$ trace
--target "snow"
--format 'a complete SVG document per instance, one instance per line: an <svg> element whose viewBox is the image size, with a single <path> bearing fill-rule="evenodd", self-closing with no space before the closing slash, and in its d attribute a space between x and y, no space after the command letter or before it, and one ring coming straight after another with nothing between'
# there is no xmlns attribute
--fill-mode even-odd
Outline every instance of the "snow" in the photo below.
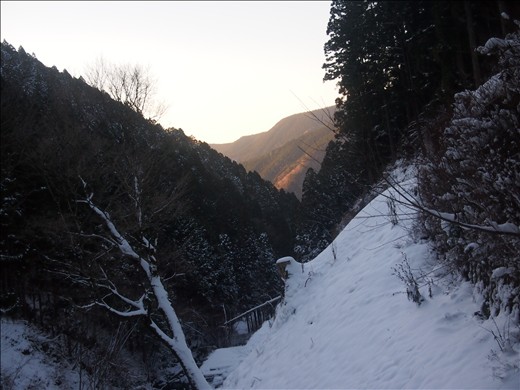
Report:
<svg viewBox="0 0 520 390"><path fill-rule="evenodd" d="M520 227L512 223L508 223L499 224L491 220L488 225L479 225L466 223L458 221L456 214L442 212L425 207L419 204L414 204L414 207L419 208L433 216L437 217L443 221L442 226L444 231L448 231L452 224L455 223L463 228L464 228L506 235L511 235L520 237Z"/></svg>
<svg viewBox="0 0 520 390"><path fill-rule="evenodd" d="M471 284L451 278L438 279L436 270L440 268L434 261L427 242L414 238L414 218L410 209L403 206L400 197L389 189L377 197L352 220L331 245L311 262L302 264L289 257L277 263L287 263L288 276L283 302L278 306L275 319L265 323L244 346L215 350L200 368L213 386L229 389L305 389L309 388L328 389L363 388L382 389L408 388L419 389L520 389L520 327L505 314L485 320L479 314L480 298ZM1 318L1 359L2 387L16 389L39 388L51 389L80 388L79 370L62 359L59 365L53 361L54 357L44 350L51 341L24 321L11 321ZM407 299L407 287L397 274L408 263L423 298L419 305ZM397 181L411 194L415 185L413 170L400 170ZM510 268L500 267L493 270L492 278L500 284L510 272ZM160 303L168 305L168 295L159 288L156 292ZM466 249L471 250L478 245L472 242ZM90 382L83 377L84 384Z"/></svg>
<svg viewBox="0 0 520 390"><path fill-rule="evenodd" d="M106 240L111 241L118 247L122 254L138 260L149 281L153 294L157 301L157 306L166 321L166 327L171 336L164 331L156 320L152 319L148 311L143 304L144 294L137 302L129 299L120 294L115 287L109 286L108 289L116 296L136 310L121 311L107 304L103 299L95 304L105 307L110 311L124 317L139 315L149 315L149 325L155 332L170 348L179 360L190 383L195 385L197 389L206 389L210 387L196 363L188 346L179 320L160 277L155 269L157 262L153 255L147 255L148 260L138 254L120 232L112 221L109 214L96 206L92 201L93 193L87 199L78 202L85 203L98 215L102 218L112 237ZM149 240L142 236L149 250ZM83 180L83 186L87 185Z"/></svg>
<svg viewBox="0 0 520 390"><path fill-rule="evenodd" d="M494 269L492 273L491 279L498 279L502 277L510 274L514 272L515 271L511 268L505 267L499 267L495 269Z"/></svg>
<svg viewBox="0 0 520 390"><path fill-rule="evenodd" d="M520 234L520 227L515 225L511 223L497 224L493 222L492 225L496 230L503 233Z"/></svg>
<svg viewBox="0 0 520 390"><path fill-rule="evenodd" d="M208 380L212 386L217 387L221 386L226 376L237 367L242 360L247 356L248 350L243 346L237 346L235 347L223 348L215 350L210 354L201 367L201 370L203 374Z"/></svg>
<svg viewBox="0 0 520 390"><path fill-rule="evenodd" d="M245 346L240 346L218 349L212 352L200 367L203 374L214 387L221 387L224 380L229 374L237 368L241 361L256 349L262 341L266 332L268 332L272 323L267 320L260 329L254 333Z"/></svg>
<svg viewBox="0 0 520 390"><path fill-rule="evenodd" d="M302 265L292 260L283 303L278 306L273 326L264 325L252 338L245 348L251 352L244 358L243 351L234 355L234 363L243 358L240 364L230 372L223 384L223 388L300 389L389 388L442 389L454 388L493 389L520 388L519 349L520 332L505 314L485 321L476 314L480 309L474 287L466 282L435 278L434 272L427 278L419 278L435 267L428 243L412 238L414 218L410 217L410 209L404 209L397 194L393 206L388 200L392 191L387 191L376 198L353 219L332 244L311 262ZM395 275L403 261L409 263L424 301L419 305L408 300L404 283ZM401 176L401 185L410 191L415 184L413 178L404 181ZM398 225L393 225L389 207L397 209ZM217 368L219 356L214 355L210 364ZM218 375L226 375L225 369Z"/></svg>
<svg viewBox="0 0 520 390"><path fill-rule="evenodd" d="M484 54L489 54L494 50L501 48L506 49L510 47L515 47L513 46L518 45L518 43L511 39L502 39L494 37L492 37L487 40L484 46L480 47L476 49L479 53Z"/></svg>
<svg viewBox="0 0 520 390"><path fill-rule="evenodd" d="M81 388L79 370L73 368L71 364L66 363L65 359L59 359L63 362L59 366L56 362L59 356L51 357L46 349L46 345L51 341L24 321L11 321L4 318L0 319L1 338L1 353L0 357L1 367L1 383L0 387L8 389L67 389ZM81 381L84 385L90 381L84 377L88 375L84 372Z"/></svg>
<svg viewBox="0 0 520 390"><path fill-rule="evenodd" d="M294 258L290 256L286 256L288 257L283 257L277 260L276 263L277 264L292 263L290 262L294 261Z"/></svg>
<svg viewBox="0 0 520 390"><path fill-rule="evenodd" d="M268 305L272 305L276 302L281 299L281 295L271 299L248 310L229 320L224 324L227 324L233 322L238 319L244 317L245 315L250 313L264 306ZM240 324L237 326L240 327L246 326L247 328L247 324L242 321L241 321L234 325Z"/></svg>
<svg viewBox="0 0 520 390"><path fill-rule="evenodd" d="M248 333L248 329L247 322L245 321L239 321L234 324L233 323L233 328L234 332L240 335L247 335Z"/></svg>

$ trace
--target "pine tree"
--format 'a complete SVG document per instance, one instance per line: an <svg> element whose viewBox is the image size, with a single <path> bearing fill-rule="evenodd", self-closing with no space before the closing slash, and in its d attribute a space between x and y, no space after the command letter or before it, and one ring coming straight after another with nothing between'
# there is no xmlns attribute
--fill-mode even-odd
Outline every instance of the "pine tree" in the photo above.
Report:
<svg viewBox="0 0 520 390"><path fill-rule="evenodd" d="M453 116L444 129L440 155L428 155L419 178L422 195L426 208L453 215L453 222L443 221L430 213L424 220L426 229L433 239L439 253L447 264L458 270L471 281L479 284L484 299L481 310L484 316L496 315L503 310L518 313L520 284L520 129L520 115L518 109L520 98L520 33L516 32L505 39L491 38L479 51L484 54L498 56L497 72L475 90L468 90L456 94ZM499 278L494 276L497 269L504 271Z"/></svg>

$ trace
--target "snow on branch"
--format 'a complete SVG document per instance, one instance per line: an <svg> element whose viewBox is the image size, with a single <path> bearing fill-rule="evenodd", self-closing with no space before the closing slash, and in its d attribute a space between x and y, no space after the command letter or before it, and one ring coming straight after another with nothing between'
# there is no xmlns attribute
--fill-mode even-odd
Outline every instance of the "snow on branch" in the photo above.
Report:
<svg viewBox="0 0 520 390"><path fill-rule="evenodd" d="M496 51L500 50L504 50L512 48L520 48L520 43L512 39L504 39L492 37L482 46L478 47L477 50L480 54L486 54L488 55Z"/></svg>
<svg viewBox="0 0 520 390"><path fill-rule="evenodd" d="M91 199L92 198L92 194L84 200L78 200L77 203L84 203L88 205L96 214L102 218L114 239L114 241L117 246L123 254L138 260L140 257L133 249L126 239L120 234L111 220L109 214L103 211L96 206L94 204Z"/></svg>
<svg viewBox="0 0 520 390"><path fill-rule="evenodd" d="M119 231L108 213L96 206L92 200L94 194L90 193L84 200L76 201L85 204L101 218L108 229L111 238L122 254L138 261L141 268L146 274L151 290L147 290L138 300L133 300L121 294L102 269L101 270L105 278L105 284L98 284L103 288L107 289L111 292L99 301L84 307L100 306L105 308L111 312L123 317L128 317L144 315L149 316L149 310L145 308L144 301L150 291L157 301L157 308L163 315L169 335L150 317L150 326L155 332L170 348L174 355L178 358L191 386L195 389L211 388L198 367L187 344L181 325L157 270L157 262L153 254L156 250L154 246L146 237L142 236L140 240L147 250L146 256L140 256ZM115 296L133 309L125 311L116 309L104 300L109 296ZM137 211L138 223L141 223L140 189L137 180L134 182L137 195L135 205ZM85 189L87 184L82 180Z"/></svg>
<svg viewBox="0 0 520 390"><path fill-rule="evenodd" d="M384 179L387 183L403 200L391 198L396 202L424 213L437 218L443 221L455 224L463 228L468 229L475 230L491 234L509 235L510 236L520 237L520 227L512 223L507 222L500 224L492 221L487 225L481 225L466 223L459 220L458 219L456 214L443 212L426 207L423 203L397 183Z"/></svg>
<svg viewBox="0 0 520 390"><path fill-rule="evenodd" d="M111 312L123 317L127 317L138 316L147 315L147 311L143 309L138 309L131 311L121 311L116 309L110 305L109 305L103 300L99 301L97 301L92 305L97 305L105 308Z"/></svg>

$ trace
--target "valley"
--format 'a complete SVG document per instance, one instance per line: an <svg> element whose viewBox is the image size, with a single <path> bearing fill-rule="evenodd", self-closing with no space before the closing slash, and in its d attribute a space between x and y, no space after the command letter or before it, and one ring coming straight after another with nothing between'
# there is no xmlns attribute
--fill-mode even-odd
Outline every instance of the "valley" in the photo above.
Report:
<svg viewBox="0 0 520 390"><path fill-rule="evenodd" d="M257 171L262 178L271 182L279 189L294 193L300 200L302 196L302 187L306 172L310 167L318 171L323 160L328 143L334 139L333 117L335 110L334 106L326 108L292 115L282 119L266 132L242 137L234 142L225 144L211 144L210 146L231 159L240 163L249 171Z"/></svg>

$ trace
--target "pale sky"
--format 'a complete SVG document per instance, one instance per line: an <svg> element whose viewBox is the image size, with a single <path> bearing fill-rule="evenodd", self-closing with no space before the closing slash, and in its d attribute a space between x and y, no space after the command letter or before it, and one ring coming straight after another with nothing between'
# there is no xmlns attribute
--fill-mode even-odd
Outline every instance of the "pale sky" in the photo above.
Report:
<svg viewBox="0 0 520 390"><path fill-rule="evenodd" d="M189 135L210 143L232 142L243 135L268 131L279 119L299 112L333 105L338 94L335 82L323 82L324 44L327 40L326 30L330 11L330 1L261 1L257 2L147 1L95 1L18 2L1 0L1 40L5 40L16 48L23 46L26 52L35 54L38 59L47 66L55 66L60 70L66 69L72 75L78 77L100 57L114 64L138 64L148 67L158 84L158 99L166 103L169 109L160 121L163 126L181 128Z"/></svg>

